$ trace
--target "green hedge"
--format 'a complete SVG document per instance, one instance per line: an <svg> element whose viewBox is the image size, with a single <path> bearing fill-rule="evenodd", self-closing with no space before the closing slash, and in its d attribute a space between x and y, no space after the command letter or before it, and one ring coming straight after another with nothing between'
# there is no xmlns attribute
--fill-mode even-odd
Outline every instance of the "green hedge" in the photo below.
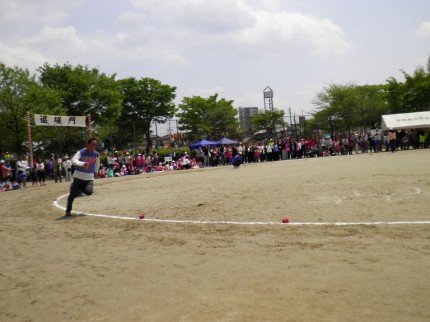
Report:
<svg viewBox="0 0 430 322"><path fill-rule="evenodd" d="M159 157L160 160L164 160L164 157L170 154L174 160L176 160L180 158L185 152L190 153L190 151L188 147L175 148L173 149L168 147L164 147L162 148L158 148L154 149L157 153Z"/></svg>

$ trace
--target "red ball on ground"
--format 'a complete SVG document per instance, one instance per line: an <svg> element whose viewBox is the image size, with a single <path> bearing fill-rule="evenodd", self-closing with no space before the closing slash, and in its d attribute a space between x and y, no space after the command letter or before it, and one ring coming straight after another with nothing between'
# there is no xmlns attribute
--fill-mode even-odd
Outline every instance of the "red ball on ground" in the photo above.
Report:
<svg viewBox="0 0 430 322"><path fill-rule="evenodd" d="M282 223L289 223L289 219L288 218L284 218L282 221Z"/></svg>
<svg viewBox="0 0 430 322"><path fill-rule="evenodd" d="M144 219L145 217L144 213L143 215L142 213L140 216L139 214L139 219Z"/></svg>

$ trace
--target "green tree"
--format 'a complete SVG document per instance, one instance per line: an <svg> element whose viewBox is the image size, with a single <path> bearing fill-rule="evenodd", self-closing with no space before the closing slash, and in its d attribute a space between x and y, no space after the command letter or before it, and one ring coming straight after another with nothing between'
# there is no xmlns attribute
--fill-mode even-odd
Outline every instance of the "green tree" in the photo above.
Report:
<svg viewBox="0 0 430 322"><path fill-rule="evenodd" d="M266 131L267 137L271 138L275 137L276 131L279 126L283 128L286 124L284 121L284 116L285 112L282 110L274 110L272 111L266 111L260 112L254 116L251 122L255 127L257 131Z"/></svg>
<svg viewBox="0 0 430 322"><path fill-rule="evenodd" d="M364 85L356 87L359 102L358 103L359 116L361 125L364 129L369 127L374 129L379 127L381 120L381 116L388 113L389 108L387 102L387 85Z"/></svg>
<svg viewBox="0 0 430 322"><path fill-rule="evenodd" d="M203 98L199 96L188 97L184 97L181 104L179 104L179 113L177 114L180 119L179 122L180 126L179 129L188 132L188 140L192 141L196 141L202 138L206 138L210 140L217 140L224 136L236 137L239 124L235 116L237 115L237 111L233 106L233 101L224 99L224 98L218 100L218 94L215 94L207 98Z"/></svg>
<svg viewBox="0 0 430 322"><path fill-rule="evenodd" d="M69 64L51 66L47 63L38 69L40 73L39 81L45 86L57 91L61 97L62 101L62 106L66 114L70 116L82 116L91 115L91 120L96 133L106 133L119 118L121 114L123 97L120 90L119 83L115 80L116 75L109 76L101 72L96 68L90 68L81 65L73 66ZM81 143L82 139L82 131L69 131L70 135L75 135L70 140Z"/></svg>
<svg viewBox="0 0 430 322"><path fill-rule="evenodd" d="M405 112L418 112L423 111L430 110L430 58L429 56L426 69L422 66L417 67L412 76L403 71L405 77L404 94L404 104Z"/></svg>
<svg viewBox="0 0 430 322"><path fill-rule="evenodd" d="M50 110L54 111L60 115L63 113L61 109L60 98L55 91L43 87L35 81L35 75L30 75L29 71L18 67L10 68L3 64L0 64L0 121L2 148L12 148L16 153L21 154L24 150L24 143L27 142L27 132L26 113L29 112L32 118L34 113L45 113ZM37 141L41 141L52 137L52 129L47 131L36 127L32 127L32 138Z"/></svg>
<svg viewBox="0 0 430 322"><path fill-rule="evenodd" d="M405 78L405 83L399 82L393 77L390 77L387 81L387 99L389 107L389 111L394 114L399 113L406 113L424 111L430 110L430 56L429 56L426 67L422 66L418 66L412 75L404 71L402 71Z"/></svg>
<svg viewBox="0 0 430 322"><path fill-rule="evenodd" d="M394 114L401 113L405 111L403 104L405 92L405 87L403 83L397 81L394 77L390 77L387 81L387 92L386 96L388 108L387 114Z"/></svg>
<svg viewBox="0 0 430 322"><path fill-rule="evenodd" d="M176 87L163 84L158 80L150 78L142 78L138 80L134 78L128 78L120 81L122 93L124 94L123 108L120 120L122 126L121 131L121 135L129 137L130 142L133 134L135 136L136 127L140 129L146 136L148 146L153 145L150 138L151 130L151 123L155 123L162 124L166 122L168 118L172 118L175 114L176 108L174 103Z"/></svg>
<svg viewBox="0 0 430 322"><path fill-rule="evenodd" d="M317 106L317 111L314 115L315 123L313 125L331 134L332 138L340 134L345 134L357 129L365 130L369 128L378 128L382 115L388 112L387 95L387 85L364 85L360 86L350 83L344 85L332 84L324 88L324 90L318 93L313 103Z"/></svg>
<svg viewBox="0 0 430 322"><path fill-rule="evenodd" d="M346 132L356 127L359 123L359 98L358 93L356 90L356 85L352 83L348 83L344 85L331 84L318 93L316 98L314 101L314 105L316 105L318 111L314 116L320 128L327 131L342 132ZM330 128L336 124L337 128Z"/></svg>

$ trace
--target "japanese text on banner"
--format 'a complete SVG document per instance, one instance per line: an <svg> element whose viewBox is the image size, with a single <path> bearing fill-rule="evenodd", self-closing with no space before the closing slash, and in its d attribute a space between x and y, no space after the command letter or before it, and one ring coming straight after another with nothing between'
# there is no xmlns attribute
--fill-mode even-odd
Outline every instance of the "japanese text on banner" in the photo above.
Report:
<svg viewBox="0 0 430 322"><path fill-rule="evenodd" d="M50 115L34 114L34 117L35 125L40 126L63 126L82 127L86 127L86 116L60 116Z"/></svg>

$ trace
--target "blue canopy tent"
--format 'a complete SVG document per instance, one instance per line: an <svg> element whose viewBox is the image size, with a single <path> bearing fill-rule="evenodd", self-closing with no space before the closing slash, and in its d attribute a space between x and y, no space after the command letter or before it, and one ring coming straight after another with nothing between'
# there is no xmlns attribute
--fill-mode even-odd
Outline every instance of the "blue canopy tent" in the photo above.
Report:
<svg viewBox="0 0 430 322"><path fill-rule="evenodd" d="M232 140L228 138L223 138L218 141L217 142L218 145L230 145L239 144L239 142L237 141Z"/></svg>
<svg viewBox="0 0 430 322"><path fill-rule="evenodd" d="M205 140L201 140L201 141L194 143L193 144L189 146L190 150L195 149L197 149L201 147L207 146L211 146L218 145L218 143L216 142Z"/></svg>

